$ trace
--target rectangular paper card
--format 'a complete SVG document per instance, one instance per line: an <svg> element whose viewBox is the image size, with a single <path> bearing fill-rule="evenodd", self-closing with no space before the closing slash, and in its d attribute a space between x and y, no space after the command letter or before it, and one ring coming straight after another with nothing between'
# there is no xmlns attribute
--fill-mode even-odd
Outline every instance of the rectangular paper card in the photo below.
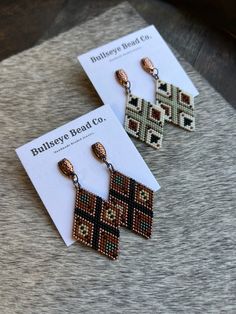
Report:
<svg viewBox="0 0 236 314"><path fill-rule="evenodd" d="M141 68L140 61L142 58L147 57L151 59L155 67L158 68L160 78L181 88L194 96L198 96L198 91L168 46L154 26L149 26L145 28L111 42L95 49L89 51L77 57L101 98L104 104L109 104L122 124L124 120L125 108L125 94L124 90L117 82L115 78L115 71L119 69L125 70L131 83L131 92L151 102L154 102L155 92L155 86L153 78Z"/></svg>
<svg viewBox="0 0 236 314"><path fill-rule="evenodd" d="M98 195L106 200L108 199L109 177L109 172L104 163L95 158L91 150L91 145L97 142L101 142L105 146L107 153L108 161L112 163L115 169L131 177L157 192L160 187L153 175L139 153L109 106L101 106L101 107L66 124L22 146L17 149L16 152L33 184L61 235L66 244L69 245L74 242L72 235L73 214L75 202L75 190L72 181L61 174L56 163L65 157L71 161L77 174L82 187Z"/></svg>

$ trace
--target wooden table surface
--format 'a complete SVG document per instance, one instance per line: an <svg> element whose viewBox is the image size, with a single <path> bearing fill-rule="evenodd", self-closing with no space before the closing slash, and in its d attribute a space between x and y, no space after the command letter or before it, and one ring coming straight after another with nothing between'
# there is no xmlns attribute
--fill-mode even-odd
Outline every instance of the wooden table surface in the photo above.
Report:
<svg viewBox="0 0 236 314"><path fill-rule="evenodd" d="M231 29L223 29L223 23L219 18L219 14L214 14L218 20L215 24L214 15L213 17L200 7L193 7L184 5L184 1L171 1L151 0L147 1L131 0L130 2L149 24L154 24L166 41L170 44L198 71L221 93L223 97L236 107L236 91L235 93L236 71L235 36ZM89 0L85 1L79 0L23 0L19 1L7 0L0 1L0 61L23 50L34 46L45 40L84 22L98 15L113 6L121 2L120 0ZM231 0L228 5L233 5Z"/></svg>

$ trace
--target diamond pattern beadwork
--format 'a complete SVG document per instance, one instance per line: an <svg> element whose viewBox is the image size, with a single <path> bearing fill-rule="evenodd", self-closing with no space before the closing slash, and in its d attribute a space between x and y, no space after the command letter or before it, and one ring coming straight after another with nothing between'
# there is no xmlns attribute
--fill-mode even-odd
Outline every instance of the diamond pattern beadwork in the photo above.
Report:
<svg viewBox="0 0 236 314"><path fill-rule="evenodd" d="M81 188L78 188L76 194L76 198L74 214L73 231L73 238L82 243L113 259L116 259L118 255L119 245L119 236L120 214L119 209L109 202L106 202L101 198Z"/></svg>
<svg viewBox="0 0 236 314"><path fill-rule="evenodd" d="M153 191L145 186L117 171L113 171L111 174L109 192L109 201L113 203L120 211L121 215L121 225L124 226L138 234L150 239L152 230L153 208Z"/></svg>
<svg viewBox="0 0 236 314"><path fill-rule="evenodd" d="M157 149L161 147L162 143L163 134L164 118L164 110L159 106L146 101L143 99L128 93L127 99L125 117L125 129L127 133L137 138L146 143L152 147Z"/></svg>
<svg viewBox="0 0 236 314"><path fill-rule="evenodd" d="M194 100L193 96L173 85L166 82L162 80L158 79L156 82L156 104L160 106L164 109L165 115L165 120L179 126L184 129L190 131L194 131L195 129L194 105Z"/></svg>

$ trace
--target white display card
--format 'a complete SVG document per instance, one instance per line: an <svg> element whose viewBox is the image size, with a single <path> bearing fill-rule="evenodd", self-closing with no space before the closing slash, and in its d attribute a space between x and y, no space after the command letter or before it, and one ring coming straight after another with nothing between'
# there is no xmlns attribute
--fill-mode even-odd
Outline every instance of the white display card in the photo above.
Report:
<svg viewBox="0 0 236 314"><path fill-rule="evenodd" d="M117 82L114 75L116 70L121 69L125 70L131 83L131 89L132 93L145 99L150 102L154 102L155 96L155 86L153 78L141 68L140 61L142 58L147 57L151 59L154 65L159 71L159 78L175 85L194 96L198 96L198 91L168 46L154 26L147 27L87 52L79 56L78 59L101 98L104 104L110 105L120 121L123 125L125 110L125 94L124 90Z"/></svg>
<svg viewBox="0 0 236 314"><path fill-rule="evenodd" d="M109 106L102 106L97 109L86 114L30 142L16 149L17 154L33 184L56 226L66 244L69 245L73 243L72 232L73 214L75 202L75 190L72 181L60 172L57 164L61 159L66 158L71 161L77 174L82 187L100 196L106 200L108 198L109 178L109 172L104 163L95 158L90 147L96 142L101 142L106 148L108 160L119 171L131 177L147 186L156 192L160 187L155 178L118 120Z"/></svg>

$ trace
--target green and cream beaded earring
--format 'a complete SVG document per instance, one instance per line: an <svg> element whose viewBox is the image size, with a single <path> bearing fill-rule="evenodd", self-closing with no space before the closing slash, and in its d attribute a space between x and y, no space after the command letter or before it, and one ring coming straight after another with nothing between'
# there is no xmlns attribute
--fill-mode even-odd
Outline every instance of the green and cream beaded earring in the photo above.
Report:
<svg viewBox="0 0 236 314"><path fill-rule="evenodd" d="M141 59L141 64L143 68L147 73L151 74L156 81L156 104L163 108L165 113L165 120L178 126L186 130L191 131L195 131L194 103L194 97L185 91L171 84L164 81L159 78L158 69L154 67L152 61L148 58Z"/></svg>
<svg viewBox="0 0 236 314"><path fill-rule="evenodd" d="M162 145L163 132L164 122L164 117L165 113L163 109L158 105L149 102L131 93L131 84L129 80L127 75L123 69L120 69L115 72L118 81L125 89L127 95L126 104L125 115L125 119L124 126L127 133L140 140L146 143L150 146L156 149L160 148Z"/></svg>

